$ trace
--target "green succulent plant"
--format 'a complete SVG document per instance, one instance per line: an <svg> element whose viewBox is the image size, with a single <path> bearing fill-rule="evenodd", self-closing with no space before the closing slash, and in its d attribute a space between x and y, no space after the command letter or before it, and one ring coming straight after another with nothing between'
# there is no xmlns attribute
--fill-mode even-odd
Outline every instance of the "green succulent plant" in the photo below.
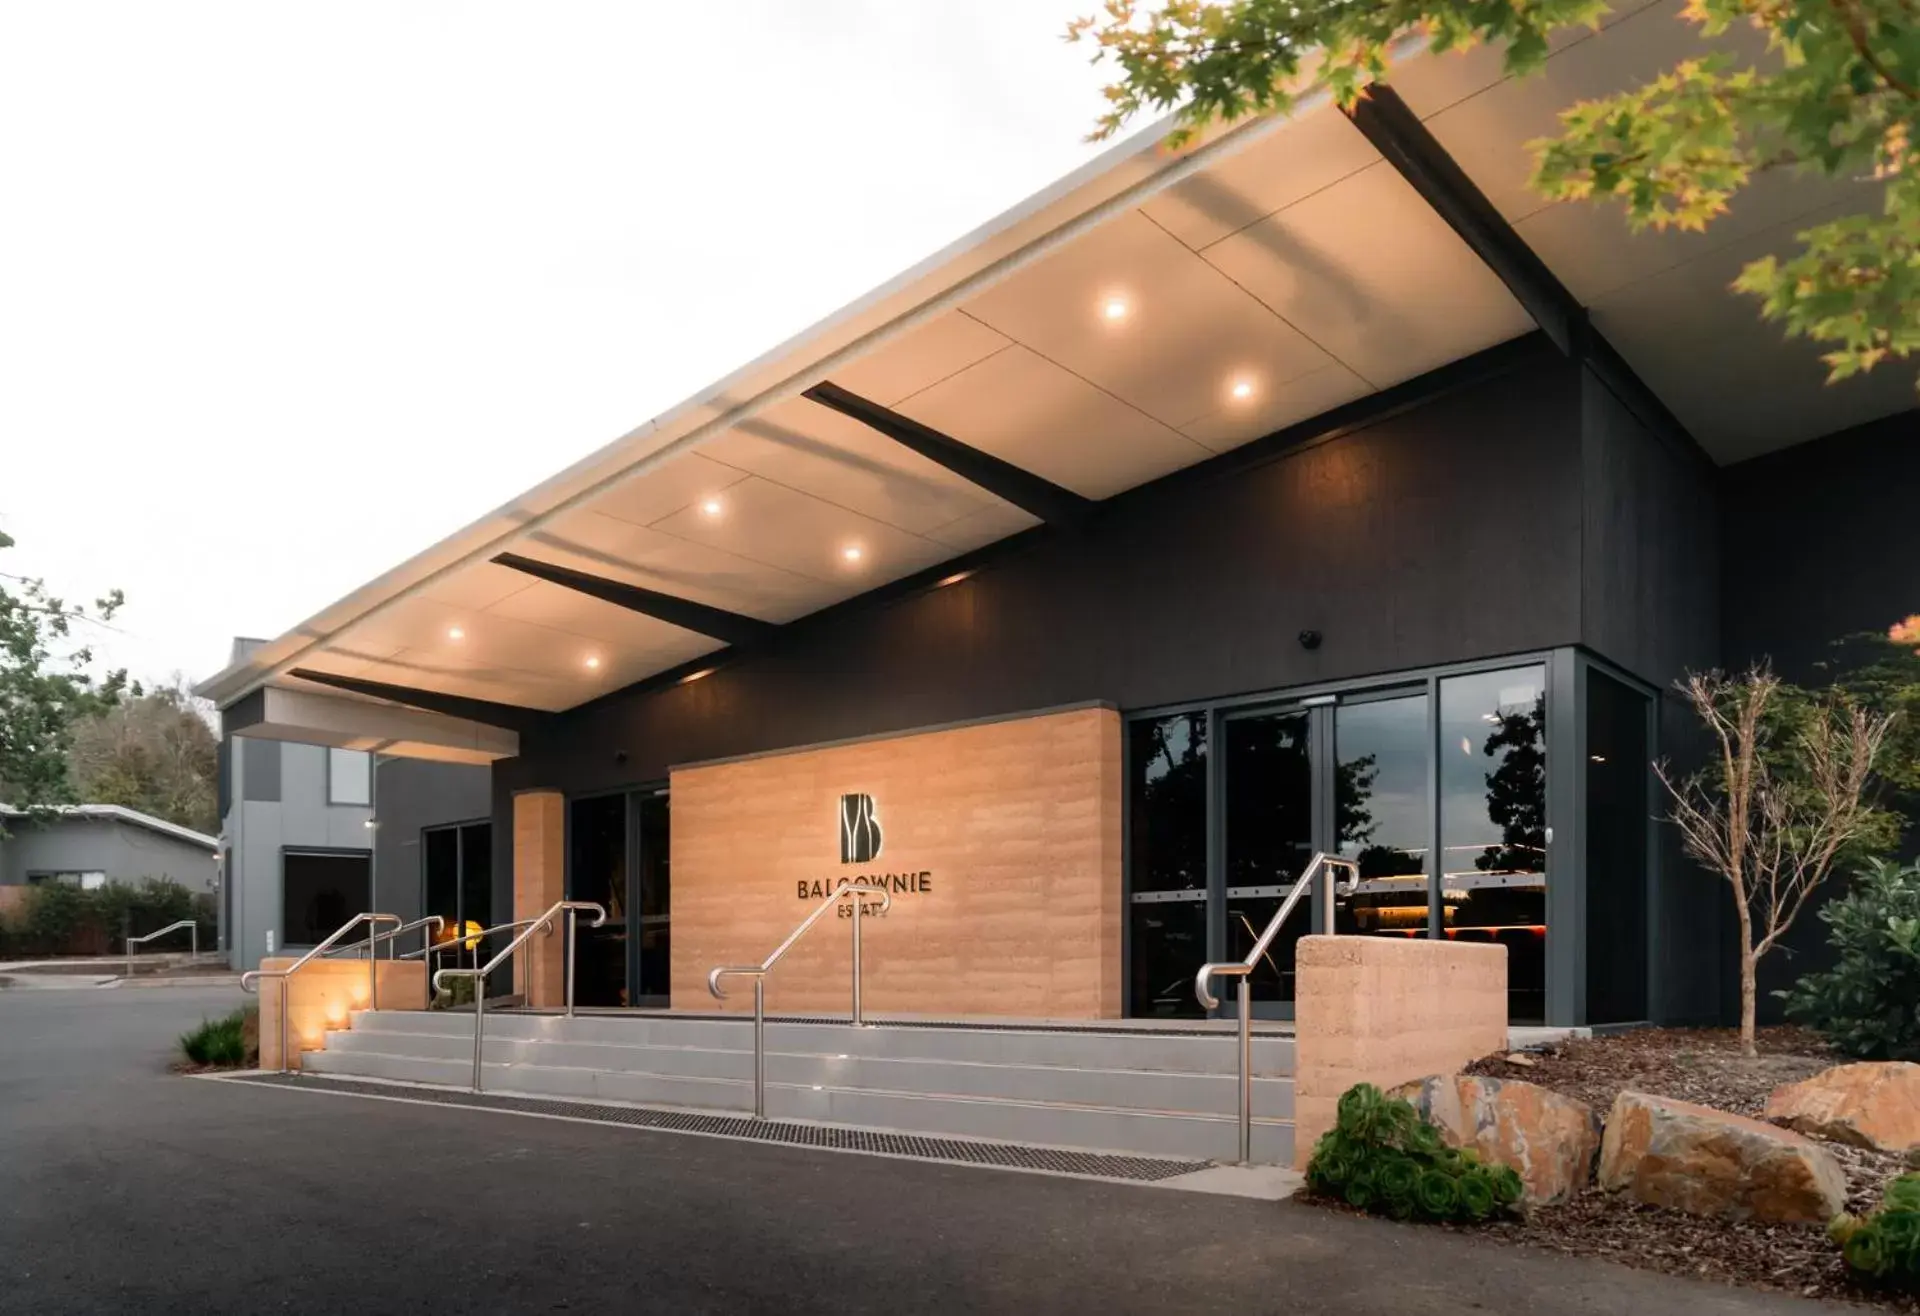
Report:
<svg viewBox="0 0 1920 1316"><path fill-rule="evenodd" d="M1886 1188L1880 1208L1864 1217L1842 1214L1833 1221L1829 1231L1851 1269L1878 1280L1889 1281L1907 1288L1920 1288L1920 1173L1908 1173L1895 1178Z"/></svg>
<svg viewBox="0 0 1920 1316"><path fill-rule="evenodd" d="M1438 1129L1422 1120L1409 1101L1388 1097L1374 1084L1358 1084L1343 1094L1338 1104L1336 1123L1317 1143L1307 1170L1308 1185L1318 1194L1342 1199L1357 1209L1376 1211L1398 1220L1481 1221L1518 1206L1523 1184L1512 1167L1483 1165L1472 1150L1448 1147Z"/></svg>

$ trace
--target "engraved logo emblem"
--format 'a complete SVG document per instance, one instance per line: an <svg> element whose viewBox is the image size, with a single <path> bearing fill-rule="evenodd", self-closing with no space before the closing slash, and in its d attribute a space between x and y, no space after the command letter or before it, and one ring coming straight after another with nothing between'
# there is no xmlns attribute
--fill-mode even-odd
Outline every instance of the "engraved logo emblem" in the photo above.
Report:
<svg viewBox="0 0 1920 1316"><path fill-rule="evenodd" d="M862 793L843 794L840 800L840 857L843 864L866 863L878 857L882 851L883 832L876 815L873 797Z"/></svg>

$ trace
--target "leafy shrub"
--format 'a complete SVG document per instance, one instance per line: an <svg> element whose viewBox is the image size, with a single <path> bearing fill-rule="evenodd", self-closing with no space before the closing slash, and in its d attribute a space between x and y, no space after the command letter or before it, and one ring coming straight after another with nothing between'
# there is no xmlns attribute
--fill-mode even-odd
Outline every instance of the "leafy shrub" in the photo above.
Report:
<svg viewBox="0 0 1920 1316"><path fill-rule="evenodd" d="M1787 1016L1816 1030L1846 1056L1870 1060L1920 1060L1920 864L1901 865L1875 861L1857 872L1847 892L1818 911L1839 958L1832 969L1803 976L1793 988L1777 994L1785 999Z"/></svg>
<svg viewBox="0 0 1920 1316"><path fill-rule="evenodd" d="M1522 1183L1512 1167L1482 1165L1473 1150L1448 1148L1437 1129L1421 1120L1415 1108L1405 1100L1388 1098L1373 1084L1359 1084L1341 1095L1335 1127L1319 1139L1307 1170L1308 1185L1319 1194L1342 1198L1356 1208L1387 1214L1395 1219L1484 1221L1498 1211L1512 1210L1521 1199Z"/></svg>
<svg viewBox="0 0 1920 1316"><path fill-rule="evenodd" d="M1845 1214L1836 1218L1829 1231L1851 1269L1876 1279L1891 1280L1907 1287L1920 1286L1920 1174L1910 1173L1896 1178L1887 1186L1880 1209L1863 1218Z"/></svg>
<svg viewBox="0 0 1920 1316"><path fill-rule="evenodd" d="M205 1020L196 1028L182 1035L179 1040L180 1049L187 1060L195 1064L222 1067L247 1067L257 1064L258 1050L257 1013L251 1009L240 1009L218 1019Z"/></svg>
<svg viewBox="0 0 1920 1316"><path fill-rule="evenodd" d="M0 933L0 943L8 957L27 957L124 952L126 934L140 935L188 917L199 921L199 946L210 950L216 943L215 904L211 895L196 895L170 879L145 879L136 885L114 882L88 891L70 883L50 882L31 887ZM171 938L146 949L185 950L190 943L184 931Z"/></svg>
<svg viewBox="0 0 1920 1316"><path fill-rule="evenodd" d="M436 1009L451 1009L469 1007L473 1004L475 979L468 976L450 978L445 989L435 993L429 1007Z"/></svg>

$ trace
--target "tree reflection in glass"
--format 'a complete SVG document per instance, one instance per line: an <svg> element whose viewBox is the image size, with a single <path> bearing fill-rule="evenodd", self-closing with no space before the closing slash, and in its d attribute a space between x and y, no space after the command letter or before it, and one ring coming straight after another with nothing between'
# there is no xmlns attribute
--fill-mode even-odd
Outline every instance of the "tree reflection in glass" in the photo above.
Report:
<svg viewBox="0 0 1920 1316"><path fill-rule="evenodd" d="M1428 764L1428 700L1424 693L1341 705L1335 712L1336 775L1334 797L1338 851L1359 864L1361 885L1357 893L1340 901L1336 929L1345 934L1425 935L1428 919L1426 861L1429 845L1426 799Z"/></svg>
<svg viewBox="0 0 1920 1316"><path fill-rule="evenodd" d="M1441 682L1442 899L1445 934L1456 939L1490 941L1507 947L1510 1018L1531 1021L1544 1017L1546 730L1544 668L1536 666L1448 678Z"/></svg>

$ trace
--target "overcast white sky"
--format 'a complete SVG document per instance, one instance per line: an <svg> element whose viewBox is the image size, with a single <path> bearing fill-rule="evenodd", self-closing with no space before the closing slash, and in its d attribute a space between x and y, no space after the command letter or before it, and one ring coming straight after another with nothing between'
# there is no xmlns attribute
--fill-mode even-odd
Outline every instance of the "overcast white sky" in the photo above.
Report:
<svg viewBox="0 0 1920 1316"><path fill-rule="evenodd" d="M19 541L0 571L41 575L74 598L121 586L129 602L99 656L144 678L211 675L235 634L275 635L387 568L740 365L1086 160L1100 74L1059 33L1096 0L738 0L724 4L339 1L330 4L23 1L0 8L0 526Z"/></svg>

